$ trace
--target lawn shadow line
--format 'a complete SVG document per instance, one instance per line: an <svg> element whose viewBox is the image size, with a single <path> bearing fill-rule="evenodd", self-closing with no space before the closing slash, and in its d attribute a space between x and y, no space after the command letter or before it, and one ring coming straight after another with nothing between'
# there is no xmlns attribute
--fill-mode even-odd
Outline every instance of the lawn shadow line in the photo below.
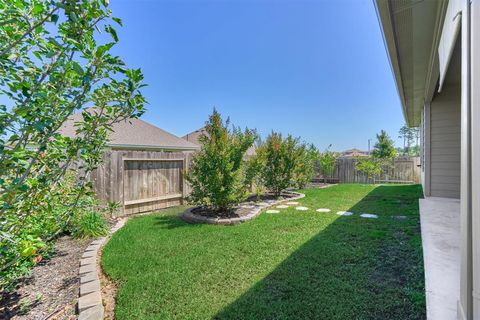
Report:
<svg viewBox="0 0 480 320"><path fill-rule="evenodd" d="M250 288L237 299L215 315L213 319L425 319L425 303L423 277L423 260L414 249L404 245L411 237L402 231L403 225L399 223L397 228L391 216L386 215L381 219L364 219L359 217L360 212L367 212L368 208L376 209L380 202L387 206L400 206L400 202L390 200L395 199L403 199L403 192L414 187L410 186L379 186L347 210L356 213L352 216L340 216L326 228L302 245L265 277ZM411 224L419 223L418 204L415 204L416 214L409 217ZM364 228L372 225L372 231L366 233ZM388 230L377 230L378 226L385 226ZM415 291L412 297L408 291ZM412 273L416 275L412 280ZM417 267L420 263L420 272Z"/></svg>

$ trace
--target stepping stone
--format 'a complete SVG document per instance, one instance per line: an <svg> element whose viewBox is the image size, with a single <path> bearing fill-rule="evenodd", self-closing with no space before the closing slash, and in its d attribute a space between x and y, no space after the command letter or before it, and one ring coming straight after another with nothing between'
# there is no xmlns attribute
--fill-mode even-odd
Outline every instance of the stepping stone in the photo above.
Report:
<svg viewBox="0 0 480 320"><path fill-rule="evenodd" d="M298 202L288 202L285 204L290 205L297 205L300 203Z"/></svg>
<svg viewBox="0 0 480 320"><path fill-rule="evenodd" d="M407 219L407 216L401 215L397 215L399 216L393 216L392 218L396 220L403 220Z"/></svg>
<svg viewBox="0 0 480 320"><path fill-rule="evenodd" d="M275 207L279 209L284 209L290 207L287 205L279 205Z"/></svg>
<svg viewBox="0 0 480 320"><path fill-rule="evenodd" d="M259 206L267 206L270 204L266 202L261 202L256 204Z"/></svg>
<svg viewBox="0 0 480 320"><path fill-rule="evenodd" d="M349 216L353 215L353 212L343 211L339 211L335 214L342 216Z"/></svg>
<svg viewBox="0 0 480 320"><path fill-rule="evenodd" d="M320 208L315 211L322 213L327 213L331 211L330 209L326 208Z"/></svg>
<svg viewBox="0 0 480 320"><path fill-rule="evenodd" d="M275 214L281 212L278 210L267 210L266 213L268 213Z"/></svg>
<svg viewBox="0 0 480 320"><path fill-rule="evenodd" d="M243 205L240 207L249 209L251 208L254 208L256 206L252 205Z"/></svg>
<svg viewBox="0 0 480 320"><path fill-rule="evenodd" d="M301 211L305 211L309 210L309 208L301 206L299 206L294 209Z"/></svg>
<svg viewBox="0 0 480 320"><path fill-rule="evenodd" d="M364 213L360 215L360 217L365 218L377 219L378 217L378 215L374 214Z"/></svg>

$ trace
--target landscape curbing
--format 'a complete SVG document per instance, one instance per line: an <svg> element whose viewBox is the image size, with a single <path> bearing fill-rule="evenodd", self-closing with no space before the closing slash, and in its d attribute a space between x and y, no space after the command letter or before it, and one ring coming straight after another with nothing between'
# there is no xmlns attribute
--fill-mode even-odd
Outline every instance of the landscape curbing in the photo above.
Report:
<svg viewBox="0 0 480 320"><path fill-rule="evenodd" d="M263 209L274 206L286 201L291 201L303 198L306 195L298 192L290 191L284 192L296 196L285 199L277 200L271 200L263 202L253 205L253 208L250 208L250 212L246 215L241 217L228 218L208 217L203 216L192 213L194 209L199 207L193 207L188 209L179 216L186 222L195 224L200 223L212 224L225 225L230 225L242 223L253 219L259 215Z"/></svg>
<svg viewBox="0 0 480 320"><path fill-rule="evenodd" d="M102 238L92 241L88 247L85 250L80 260L79 277L80 275L80 284L78 306L78 320L103 320L104 316L104 308L101 295L101 285L99 276L101 271L98 259L99 251L109 238L103 236ZM111 230L110 235L114 233L124 225L127 219L120 219Z"/></svg>

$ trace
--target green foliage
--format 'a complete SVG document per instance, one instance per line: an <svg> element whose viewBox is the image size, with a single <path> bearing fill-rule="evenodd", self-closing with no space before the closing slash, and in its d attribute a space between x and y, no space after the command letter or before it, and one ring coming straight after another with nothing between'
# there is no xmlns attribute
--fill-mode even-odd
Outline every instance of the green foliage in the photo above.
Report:
<svg viewBox="0 0 480 320"><path fill-rule="evenodd" d="M105 211L107 212L110 217L114 217L116 212L122 207L121 203L119 202L112 201L108 201L106 206Z"/></svg>
<svg viewBox="0 0 480 320"><path fill-rule="evenodd" d="M314 175L314 170L315 162L318 158L320 153L316 147L312 144L308 145L304 144L299 144L296 151L297 153L298 161L294 171L294 175L295 187L300 188L304 188L312 179Z"/></svg>
<svg viewBox="0 0 480 320"><path fill-rule="evenodd" d="M380 159L373 157L358 157L356 163L356 169L360 172L364 173L369 179L373 179L375 176L379 175L382 171L382 162Z"/></svg>
<svg viewBox="0 0 480 320"><path fill-rule="evenodd" d="M320 170L321 170L324 181L326 181L326 178L331 177L334 171L336 163L338 156L336 153L329 150L330 146L324 152L320 154L318 159L319 163Z"/></svg>
<svg viewBox="0 0 480 320"><path fill-rule="evenodd" d="M107 234L109 229L106 221L104 217L98 211L90 210L86 212L81 214L77 218L72 224L72 235L77 238L94 238L103 236Z"/></svg>
<svg viewBox="0 0 480 320"><path fill-rule="evenodd" d="M186 179L190 184L192 189L189 199L192 203L199 205L206 206L217 212L224 212L245 198L247 190L244 173L244 157L248 148L252 146L256 138L256 132L246 129L243 132L237 128L229 129L229 119L224 123L219 113L215 109L205 127L206 133L201 136L199 140L202 146L202 150L195 154L192 160Z"/></svg>
<svg viewBox="0 0 480 320"><path fill-rule="evenodd" d="M397 151L395 148L393 140L389 137L385 130L381 130L381 131L377 136L377 141L372 152L372 156L375 158L387 161L392 160L397 156Z"/></svg>
<svg viewBox="0 0 480 320"><path fill-rule="evenodd" d="M261 177L263 185L277 196L279 196L283 190L293 186L296 184L295 175L300 162L301 146L298 138L293 138L290 134L285 138L283 138L281 133L272 132L267 138L263 144L258 148L257 152L262 160L262 164Z"/></svg>
<svg viewBox="0 0 480 320"><path fill-rule="evenodd" d="M403 149L401 149L401 153L404 155L411 156L418 156L419 154L419 150L418 141L420 133L419 128L417 127L409 127L405 124L399 131L399 138L403 138Z"/></svg>
<svg viewBox="0 0 480 320"><path fill-rule="evenodd" d="M143 114L145 100L139 91L143 85L143 76L140 70L128 69L120 58L109 53L119 39L112 23L121 24L120 19L112 19L107 0L73 1L45 1L5 0L0 3L0 93L3 103L0 107L0 269L3 283L19 270L25 271L48 240L64 230L76 212L82 199L91 198L87 176L100 162L112 123ZM81 110L86 106L96 106L83 112L83 121L76 124L77 138L70 138L59 135L59 128L75 112ZM97 40L101 26L112 39L103 43ZM69 181L63 181L68 168L78 168Z"/></svg>
<svg viewBox="0 0 480 320"><path fill-rule="evenodd" d="M253 191L251 190L255 189L257 196L261 189L262 184L260 176L262 168L262 161L258 153L245 161L244 172L244 184L248 190Z"/></svg>

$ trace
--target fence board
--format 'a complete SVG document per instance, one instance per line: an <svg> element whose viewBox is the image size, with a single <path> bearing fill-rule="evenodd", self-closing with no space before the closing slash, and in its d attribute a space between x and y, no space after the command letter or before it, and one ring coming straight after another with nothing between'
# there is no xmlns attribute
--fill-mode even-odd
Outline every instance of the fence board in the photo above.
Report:
<svg viewBox="0 0 480 320"><path fill-rule="evenodd" d="M91 177L97 197L102 203L111 202L119 202L123 207L118 214L123 215L142 212L153 211L158 209L181 204L183 200L182 196L188 193L189 189L184 180L183 170L188 168L192 155L188 152L171 152L116 150L106 150L104 157L104 163L92 173Z"/></svg>
<svg viewBox="0 0 480 320"><path fill-rule="evenodd" d="M404 157L395 159L392 168L384 170L375 180L384 182L393 181L401 183L420 183L421 179L420 157ZM356 158L338 158L333 174L331 178L337 180L341 183L368 183L368 177L364 174L356 170ZM316 170L315 178L319 179L323 178L320 170L318 164L315 166Z"/></svg>

